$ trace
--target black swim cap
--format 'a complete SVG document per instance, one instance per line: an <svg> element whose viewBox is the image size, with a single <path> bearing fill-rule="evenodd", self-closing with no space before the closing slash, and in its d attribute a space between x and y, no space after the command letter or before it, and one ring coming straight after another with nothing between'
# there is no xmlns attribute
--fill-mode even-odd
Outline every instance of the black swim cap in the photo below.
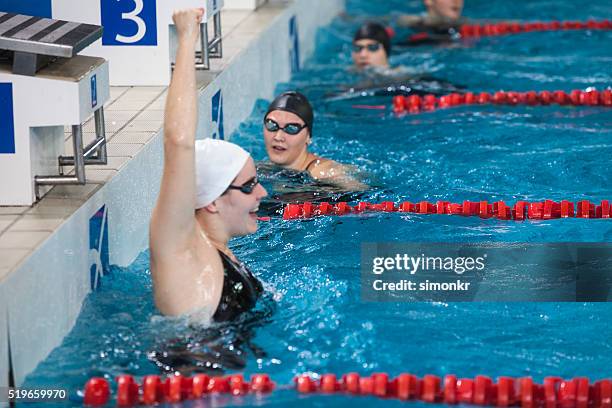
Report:
<svg viewBox="0 0 612 408"><path fill-rule="evenodd" d="M362 25L355 34L353 42L364 39L374 40L382 44L388 57L391 51L391 40L389 35L385 27L380 24L373 22L369 22Z"/></svg>
<svg viewBox="0 0 612 408"><path fill-rule="evenodd" d="M306 96L296 91L289 91L281 94L275 98L269 106L264 118L266 118L271 111L279 110L294 113L302 119L312 135L312 128L314 120L313 110Z"/></svg>

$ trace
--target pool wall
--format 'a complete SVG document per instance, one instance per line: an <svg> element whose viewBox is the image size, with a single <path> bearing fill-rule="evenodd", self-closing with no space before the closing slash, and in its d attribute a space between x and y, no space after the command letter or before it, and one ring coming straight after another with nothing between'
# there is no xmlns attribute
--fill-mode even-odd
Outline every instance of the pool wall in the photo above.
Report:
<svg viewBox="0 0 612 408"><path fill-rule="evenodd" d="M0 282L0 387L9 385L9 365L16 385L20 385L28 373L58 345L73 326L79 314L83 302L88 293L104 283L103 275L108 272L110 263L127 267L148 245L148 221L158 193L163 161L163 136L160 130L128 164L86 201L75 203L76 211L15 270ZM231 64L200 92L199 100L200 118L198 129L198 139L212 136L226 139L251 112L257 98L271 99L276 85L281 81L287 81L291 75L314 50L317 29L328 24L344 7L344 0L297 0L288 5L256 39L244 38L250 44L232 60ZM52 199L46 207L53 206Z"/></svg>

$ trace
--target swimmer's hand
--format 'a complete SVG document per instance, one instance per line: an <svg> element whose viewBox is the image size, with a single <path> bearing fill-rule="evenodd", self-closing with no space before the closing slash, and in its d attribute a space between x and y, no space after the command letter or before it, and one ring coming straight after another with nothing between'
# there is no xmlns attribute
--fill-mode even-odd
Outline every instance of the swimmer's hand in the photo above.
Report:
<svg viewBox="0 0 612 408"><path fill-rule="evenodd" d="M176 10L173 14L173 21L176 27L178 38L179 36L179 41L189 41L193 43L197 42L199 36L200 30L199 28L204 14L204 8L191 8L193 9Z"/></svg>

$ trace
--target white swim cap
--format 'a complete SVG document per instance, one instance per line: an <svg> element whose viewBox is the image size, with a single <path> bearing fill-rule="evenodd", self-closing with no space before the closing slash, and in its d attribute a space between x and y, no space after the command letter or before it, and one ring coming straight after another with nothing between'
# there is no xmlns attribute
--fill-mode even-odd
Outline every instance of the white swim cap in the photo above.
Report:
<svg viewBox="0 0 612 408"><path fill-rule="evenodd" d="M244 166L250 154L238 145L225 141L212 139L208 138L203 140L196 140L195 145L196 198L196 210L204 207L211 203L223 194Z"/></svg>

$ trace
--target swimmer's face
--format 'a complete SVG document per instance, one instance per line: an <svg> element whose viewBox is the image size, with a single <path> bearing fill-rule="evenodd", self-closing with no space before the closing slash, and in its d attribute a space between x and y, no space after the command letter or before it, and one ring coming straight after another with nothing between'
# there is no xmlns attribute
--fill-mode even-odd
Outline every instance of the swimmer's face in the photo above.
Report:
<svg viewBox="0 0 612 408"><path fill-rule="evenodd" d="M230 237L241 236L251 234L256 232L258 227L257 214L261 200L267 196L267 192L261 184L257 184L249 195L239 190L229 189L215 201L219 214L223 220ZM242 169L231 184L233 186L241 186L253 180L257 175L255 165L253 159L249 157Z"/></svg>
<svg viewBox="0 0 612 408"><path fill-rule="evenodd" d="M263 129L265 145L269 160L273 163L283 167L297 170L301 170L301 166L304 164L303 161L308 153L307 148L311 138L309 128L303 128L298 134L294 135L287 134L281 129L274 131L269 131L264 125ZM295 124L304 125L304 121L300 117L293 113L279 110L274 110L265 117L278 123L280 128L284 128L288 124Z"/></svg>
<svg viewBox="0 0 612 408"><path fill-rule="evenodd" d="M437 18L442 18L448 20L456 20L460 18L462 13L463 5L463 0L424 0L424 3L427 8L430 15Z"/></svg>
<svg viewBox="0 0 612 408"><path fill-rule="evenodd" d="M382 44L374 40L368 39L360 39L353 43L352 59L356 67L363 68L370 66L381 67L388 67L388 60L385 49Z"/></svg>

